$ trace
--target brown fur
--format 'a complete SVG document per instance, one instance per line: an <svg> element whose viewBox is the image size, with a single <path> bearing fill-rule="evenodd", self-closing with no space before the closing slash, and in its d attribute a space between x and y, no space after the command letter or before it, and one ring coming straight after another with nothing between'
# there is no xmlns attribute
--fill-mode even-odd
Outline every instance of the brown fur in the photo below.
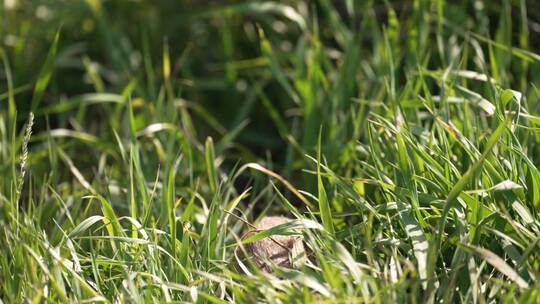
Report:
<svg viewBox="0 0 540 304"><path fill-rule="evenodd" d="M271 267L270 263L283 267L292 268L294 265L293 257L299 258L297 256L304 253L303 237L299 236L290 236L274 235L249 244L246 246L247 252L253 259L257 266L264 271L268 273L271 272ZM280 216L266 216L255 226L258 231L268 229L291 221L291 219ZM253 234L255 232L250 232L248 236Z"/></svg>

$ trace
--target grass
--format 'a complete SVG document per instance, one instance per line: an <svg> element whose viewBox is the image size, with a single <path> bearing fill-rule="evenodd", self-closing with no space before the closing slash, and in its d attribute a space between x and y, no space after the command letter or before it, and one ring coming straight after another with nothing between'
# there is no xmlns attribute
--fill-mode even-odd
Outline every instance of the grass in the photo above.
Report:
<svg viewBox="0 0 540 304"><path fill-rule="evenodd" d="M540 132L540 57L539 4L527 0L480 1L210 1L206 3L167 1L3 1L0 10L0 299L2 303L127 302L254 302L481 303L505 302L536 303L540 297L540 213ZM302 234L311 257L297 269L278 269L268 275L240 258L245 244L275 234ZM286 215L295 221L242 238L265 215Z"/></svg>

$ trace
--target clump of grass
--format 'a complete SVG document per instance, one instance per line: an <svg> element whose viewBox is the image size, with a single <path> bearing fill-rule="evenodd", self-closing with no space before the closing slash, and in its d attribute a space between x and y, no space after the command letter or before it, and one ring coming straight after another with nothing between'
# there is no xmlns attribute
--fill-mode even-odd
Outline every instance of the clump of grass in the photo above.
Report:
<svg viewBox="0 0 540 304"><path fill-rule="evenodd" d="M0 47L0 102L8 101L0 110L0 297L3 302L247 302L291 303L296 302L534 302L538 298L540 173L538 68L540 56L536 53L539 17L536 3L519 1L461 3L449 1L323 1L247 2L201 6L164 1L131 3L88 1L34 3L18 1L0 8ZM251 243L280 235L302 236L308 260L291 268L273 265L271 273L239 257ZM279 214L293 220L241 238L262 217Z"/></svg>

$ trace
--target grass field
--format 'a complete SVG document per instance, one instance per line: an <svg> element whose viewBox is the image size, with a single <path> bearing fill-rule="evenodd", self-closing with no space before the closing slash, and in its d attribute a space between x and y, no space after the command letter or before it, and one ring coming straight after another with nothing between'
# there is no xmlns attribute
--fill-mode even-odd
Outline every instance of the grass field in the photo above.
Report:
<svg viewBox="0 0 540 304"><path fill-rule="evenodd" d="M308 1L0 0L0 303L126 302L269 303L540 303L540 83L540 3L534 0L422 0L384 1L326 0ZM269 275L240 258L247 243L275 234L303 235L310 258L295 269L277 268ZM264 215L285 215L295 221L242 238Z"/></svg>

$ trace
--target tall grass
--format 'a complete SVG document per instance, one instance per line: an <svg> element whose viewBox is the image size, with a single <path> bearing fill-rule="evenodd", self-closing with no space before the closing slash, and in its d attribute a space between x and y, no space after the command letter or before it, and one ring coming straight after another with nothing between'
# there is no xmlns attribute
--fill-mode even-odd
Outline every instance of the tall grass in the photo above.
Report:
<svg viewBox="0 0 540 304"><path fill-rule="evenodd" d="M0 301L7 303L32 302L279 302L426 303L439 302L537 302L539 298L540 182L539 118L540 17L537 2L521 0L485 1L244 1L240 2L112 1L4 1L0 9L0 219ZM246 244L274 234L303 235L309 258L297 269L277 268L269 275L241 258ZM286 215L295 221L242 238L266 214Z"/></svg>

